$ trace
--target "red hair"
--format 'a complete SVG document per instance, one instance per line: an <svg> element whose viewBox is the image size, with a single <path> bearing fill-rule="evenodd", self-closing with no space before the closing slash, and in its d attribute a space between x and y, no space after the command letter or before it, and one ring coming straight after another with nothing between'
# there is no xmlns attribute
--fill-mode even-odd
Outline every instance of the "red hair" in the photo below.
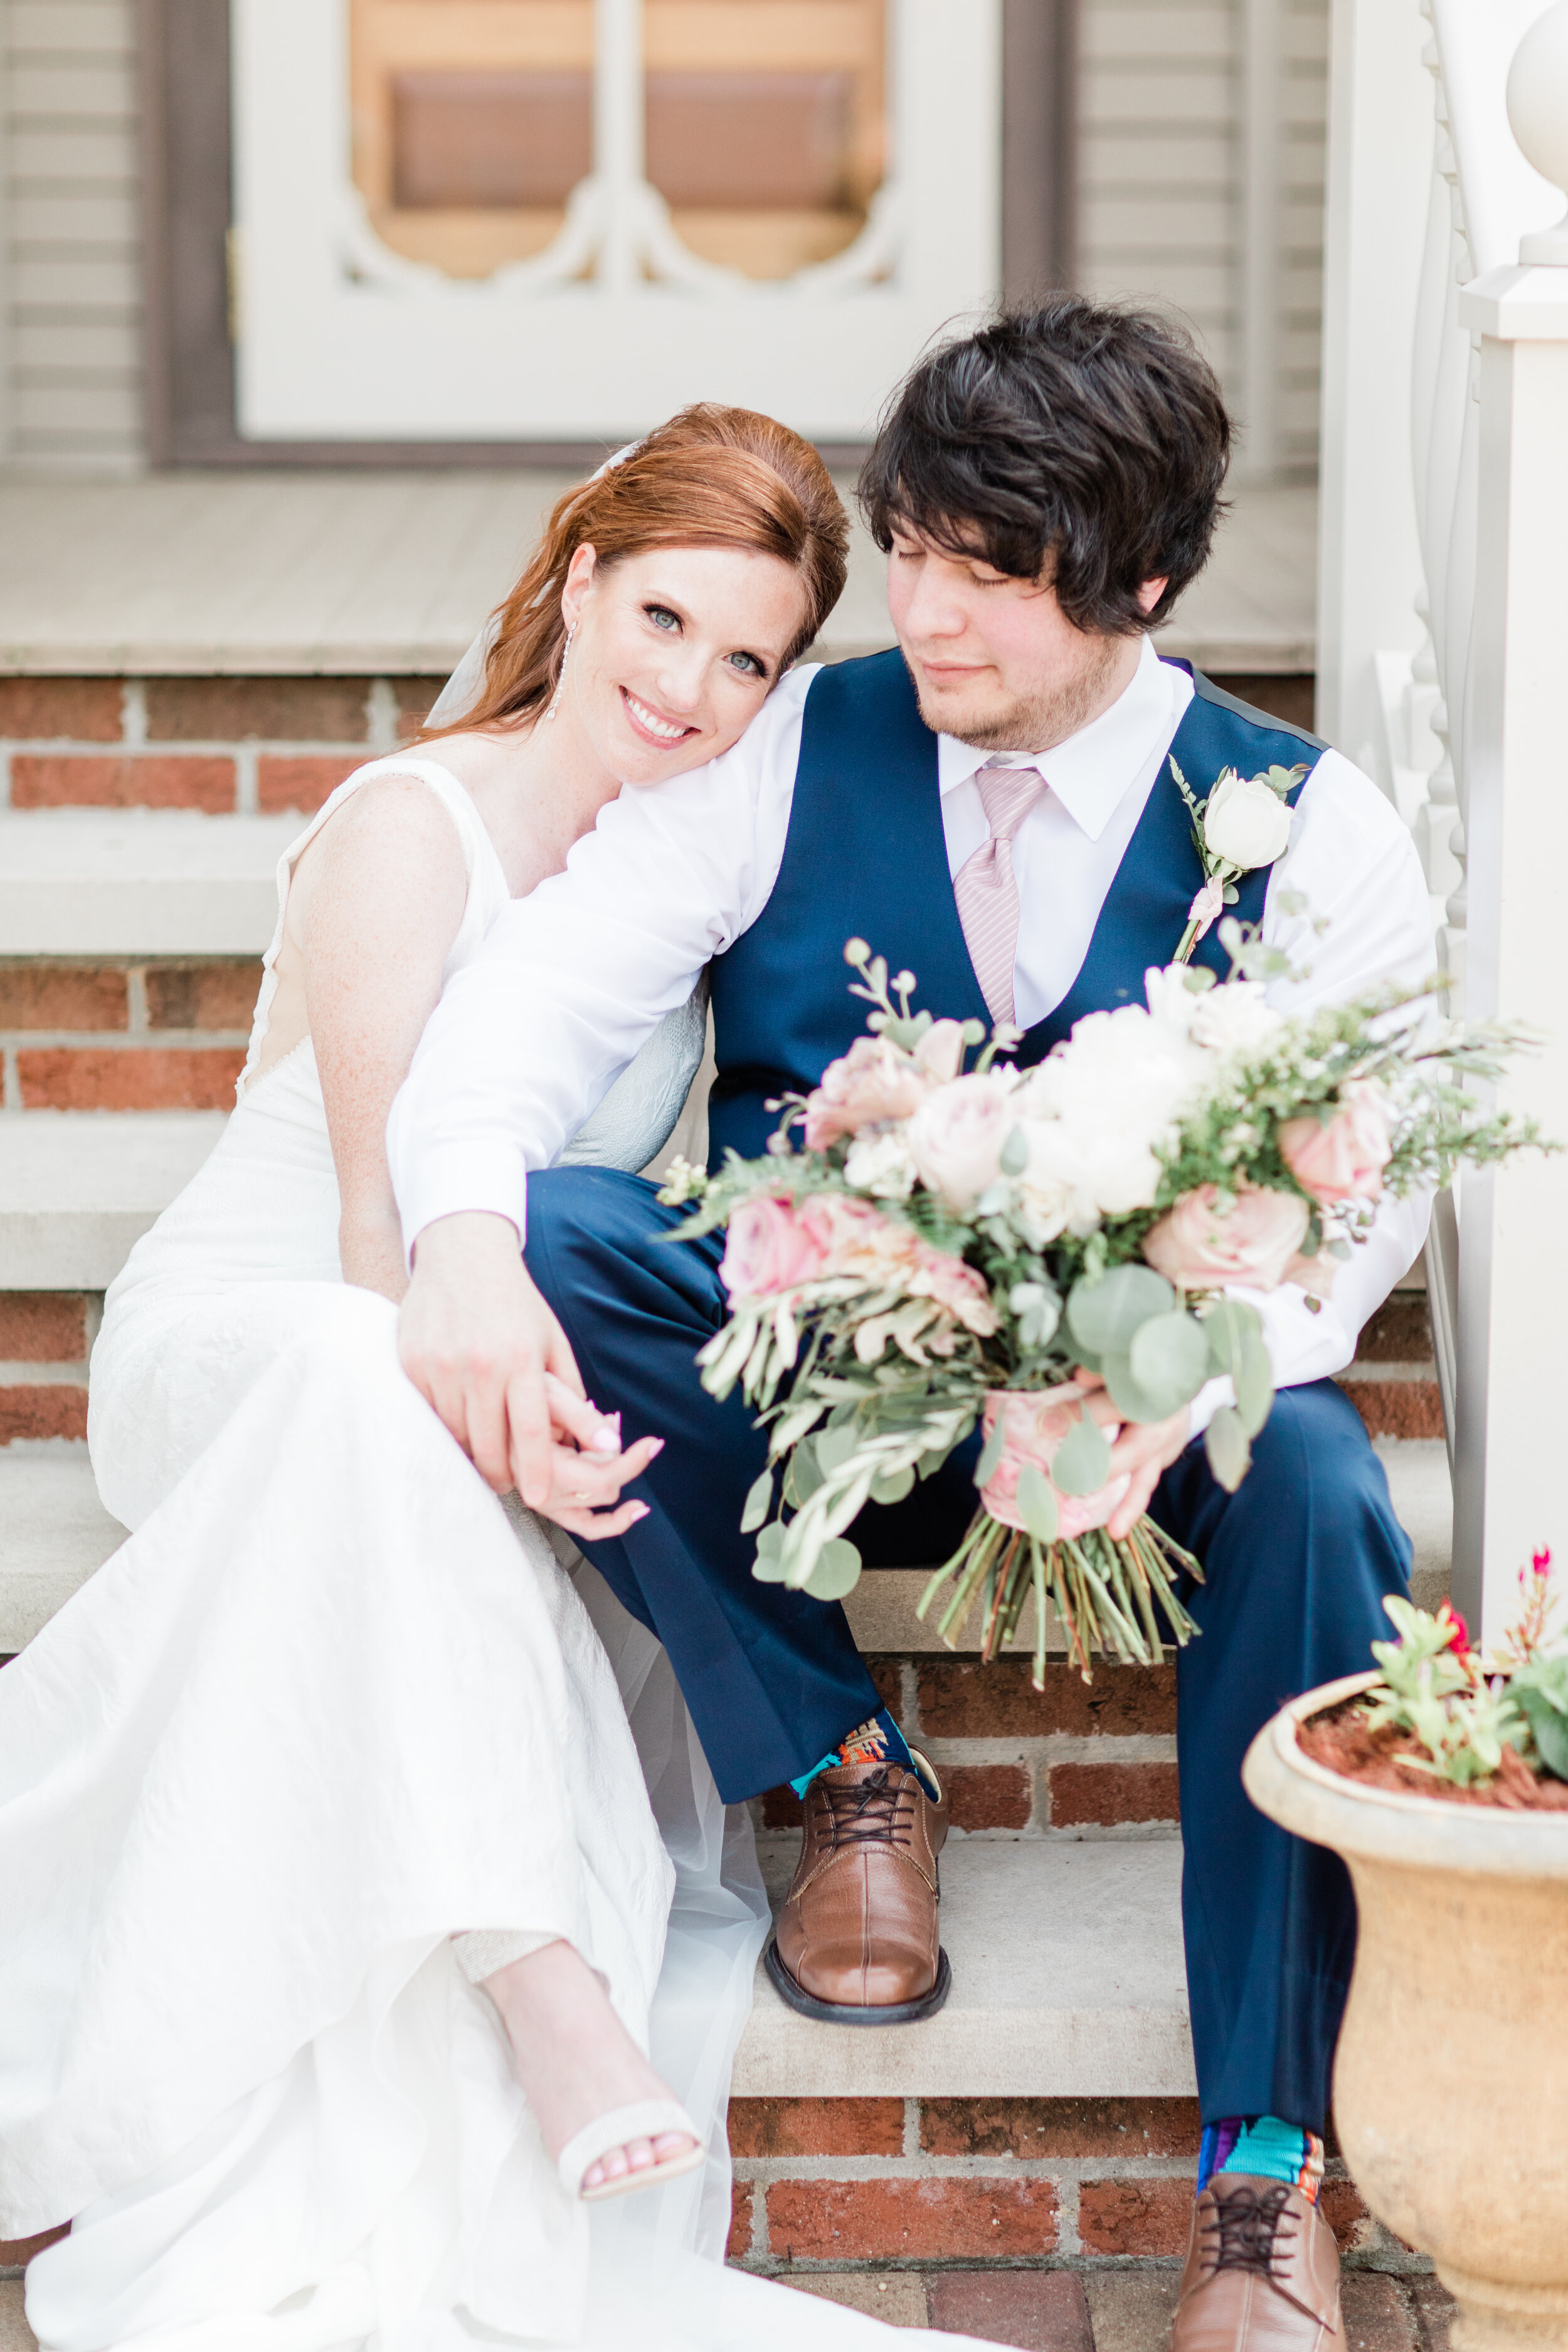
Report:
<svg viewBox="0 0 1568 2352"><path fill-rule="evenodd" d="M773 555L797 573L805 594L806 614L784 657L786 667L812 642L843 591L849 538L847 516L820 456L807 441L773 419L747 410L697 403L658 427L628 454L559 499L533 557L502 607L478 699L454 725L422 730L419 740L520 719L546 708L558 681L566 632L559 597L576 549L589 544L602 566L658 546L726 546Z"/></svg>

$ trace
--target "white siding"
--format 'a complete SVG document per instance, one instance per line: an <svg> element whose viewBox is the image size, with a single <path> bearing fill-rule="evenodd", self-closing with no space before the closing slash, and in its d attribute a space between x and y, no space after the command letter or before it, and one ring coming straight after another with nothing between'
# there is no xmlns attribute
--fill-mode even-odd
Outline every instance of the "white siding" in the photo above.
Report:
<svg viewBox="0 0 1568 2352"><path fill-rule="evenodd" d="M1178 308L1193 324L1234 402L1247 406L1244 325L1247 208L1253 198L1244 121L1249 11L1243 0L1083 0L1079 278L1090 293L1149 298ZM1268 343L1273 450L1265 470L1276 478L1306 478L1315 469L1328 0L1272 0L1278 63L1274 134L1259 142L1272 160L1276 234Z"/></svg>
<svg viewBox="0 0 1568 2352"><path fill-rule="evenodd" d="M5 374L0 427L6 463L22 469L132 471L142 458L133 0L0 0L0 299L5 306L0 360Z"/></svg>

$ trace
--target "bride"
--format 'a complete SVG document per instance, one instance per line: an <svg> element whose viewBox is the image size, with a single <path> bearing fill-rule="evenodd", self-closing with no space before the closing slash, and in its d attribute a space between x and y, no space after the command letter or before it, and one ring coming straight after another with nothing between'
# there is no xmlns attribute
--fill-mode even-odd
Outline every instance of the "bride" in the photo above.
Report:
<svg viewBox="0 0 1568 2352"><path fill-rule="evenodd" d="M788 2294L690 2255L721 2250L729 2191L721 2105L765 1914L747 1836L731 1833L660 1652L564 1541L489 1490L398 1367L395 1309L406 1280L383 1139L387 1112L435 1001L504 905L554 872L623 784L647 789L730 748L831 610L844 582L847 524L819 458L791 432L743 411L691 409L557 505L540 551L501 611L465 722L352 775L280 861L279 911L235 1113L212 1159L134 1252L110 1292L92 1368L89 1443L104 1502L133 1534L0 1680L0 2238L73 2227L29 2267L27 2316L47 2352L454 2352L471 2344L721 2346L791 2341L805 2315ZM550 1386L550 1518L564 1531L617 1533L647 1507L621 1497L660 1441L632 1443L580 1391L564 1345ZM576 1139L575 1153L637 1169L664 1145L701 1049L701 1005L662 1031ZM867 2341L875 2324L819 2304L810 2324L828 2344Z"/></svg>

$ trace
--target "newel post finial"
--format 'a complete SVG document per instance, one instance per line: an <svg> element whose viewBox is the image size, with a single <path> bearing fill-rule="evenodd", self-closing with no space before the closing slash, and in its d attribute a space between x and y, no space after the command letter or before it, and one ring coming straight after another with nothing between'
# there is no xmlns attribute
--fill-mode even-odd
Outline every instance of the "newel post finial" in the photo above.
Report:
<svg viewBox="0 0 1568 2352"><path fill-rule="evenodd" d="M1528 161L1554 186L1568 192L1568 0L1553 0L1522 39L1513 58L1507 84L1507 112L1517 143ZM1552 227L1525 236L1521 242L1520 263L1568 265L1568 214Z"/></svg>

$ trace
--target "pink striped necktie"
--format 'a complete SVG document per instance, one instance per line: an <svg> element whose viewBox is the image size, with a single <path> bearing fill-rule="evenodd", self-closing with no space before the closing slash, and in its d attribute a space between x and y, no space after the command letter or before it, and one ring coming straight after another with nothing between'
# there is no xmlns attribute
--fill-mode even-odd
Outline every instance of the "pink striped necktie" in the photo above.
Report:
<svg viewBox="0 0 1568 2352"><path fill-rule="evenodd" d="M1020 901L1012 863L1012 842L1026 817L1047 786L1036 767L986 764L975 779L990 832L987 840L967 859L953 881L955 901L973 966L994 1023L1014 1021L1014 969L1020 922Z"/></svg>

